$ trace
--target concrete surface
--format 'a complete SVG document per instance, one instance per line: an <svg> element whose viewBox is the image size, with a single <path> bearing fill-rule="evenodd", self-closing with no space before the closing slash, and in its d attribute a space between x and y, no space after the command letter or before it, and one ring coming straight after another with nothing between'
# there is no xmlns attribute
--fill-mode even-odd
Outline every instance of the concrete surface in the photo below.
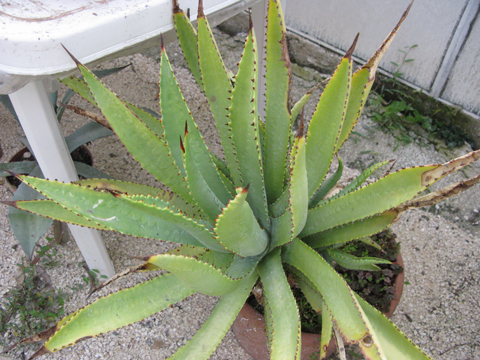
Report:
<svg viewBox="0 0 480 360"><path fill-rule="evenodd" d="M479 252L480 234L480 193L478 185L457 199L428 210L415 210L403 215L400 221L392 227L402 245L407 285L393 321L410 338L435 359L471 360L480 358L480 316L479 312L480 278ZM190 338L206 319L216 303L216 298L195 294L184 301L138 323L81 343L41 359L165 359ZM412 134L413 142L407 146L399 145L397 150L394 137L379 130L368 117L363 117L356 130L359 135L353 135L340 152L345 164L354 169L361 169L376 161L387 159L398 159L395 168L407 166L440 162L468 151L467 147L439 153L423 139ZM118 59L101 67L131 63L131 67L104 80L121 96L138 105L158 110L158 48L145 53ZM88 146L94 157L96 167L116 178L156 186L160 184L135 162L115 137L97 140ZM57 248L59 265L46 269L52 284L71 295L65 306L67 313L87 304L96 298L86 299L88 289L72 290L67 287L84 283L81 277L87 275L81 266L82 258L75 244L70 242ZM220 150L218 137L214 132L205 97L200 93L188 71L177 44L172 43L167 50L187 102L209 145L216 153ZM130 256L143 256L171 249L172 244L155 242L106 232L102 234L118 272L139 262ZM0 209L0 295L15 283L16 264L21 261L23 254L12 234L6 217L7 210L3 205ZM23 133L4 107L0 106L1 145L4 152L2 161L7 161L21 146L16 136ZM217 31L219 45L228 67L234 72L242 50L244 34L232 36ZM314 85L322 75L311 68L297 67L293 83L294 87L292 94L294 101ZM229 332L211 359L250 359ZM137 274L120 280L102 291L101 295L129 286L152 275ZM63 126L66 135L86 122L80 116L70 113L64 117ZM6 358L23 359L32 354L34 347L3 354ZM13 191L3 182L0 186L0 199L10 199ZM309 117L316 105L312 98L305 112ZM446 182L465 178L465 174L460 172ZM480 172L478 167L466 170L467 174ZM371 114L374 110L370 107L366 112ZM76 98L75 104L84 104Z"/></svg>

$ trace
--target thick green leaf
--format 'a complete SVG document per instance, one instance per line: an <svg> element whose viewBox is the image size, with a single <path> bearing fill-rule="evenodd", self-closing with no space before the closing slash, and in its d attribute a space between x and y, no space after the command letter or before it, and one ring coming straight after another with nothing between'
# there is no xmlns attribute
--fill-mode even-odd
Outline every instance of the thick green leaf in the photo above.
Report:
<svg viewBox="0 0 480 360"><path fill-rule="evenodd" d="M379 349L376 345L369 330L367 322L360 311L360 307L352 292L343 278L316 252L298 239L294 239L291 243L283 247L282 257L283 261L291 265L304 274L306 278L310 280L321 295L332 314L333 318L342 334L349 340L358 342L364 353L374 359L378 358Z"/></svg>
<svg viewBox="0 0 480 360"><path fill-rule="evenodd" d="M272 231L270 249L283 245L289 242L293 239L293 213L289 207L282 215L276 218L271 218L272 224Z"/></svg>
<svg viewBox="0 0 480 360"><path fill-rule="evenodd" d="M223 177L214 162L210 153L198 128L192 120L188 126L188 134L185 135L185 141L186 161L189 155L192 161L194 162L201 176L212 191L222 204L225 204L233 198L228 188L233 187L233 184L227 178ZM194 187L193 183L190 188Z"/></svg>
<svg viewBox="0 0 480 360"><path fill-rule="evenodd" d="M54 219L71 224L103 230L109 230L106 226L98 224L87 218L80 216L76 213L63 207L52 200L29 200L23 201L9 202L6 203L20 210L26 211L35 214L40 215L49 219ZM41 234L43 235L48 228ZM29 234L32 234L29 229ZM21 220L25 222L25 219ZM24 227L26 226L22 223Z"/></svg>
<svg viewBox="0 0 480 360"><path fill-rule="evenodd" d="M167 207L174 212L183 214L186 217L190 219L196 219L198 223L207 226L211 229L211 225L203 220L207 220L207 218L199 208L186 202L181 198L174 194L168 191L164 190L163 194L155 196L147 195L136 195L124 194L123 198L124 197L132 200L137 202L141 202L147 205L159 207Z"/></svg>
<svg viewBox="0 0 480 360"><path fill-rule="evenodd" d="M211 246L219 247L211 233L198 223L168 209L168 203L161 207L154 207L132 201L128 197L106 191L98 191L75 184L68 184L23 176L18 176L21 180L39 191L48 198L52 199L68 209L108 229L131 235L199 246L203 246L202 241L207 243Z"/></svg>
<svg viewBox="0 0 480 360"><path fill-rule="evenodd" d="M200 330L195 334L193 338L188 341L186 345L181 347L169 360L183 360L192 359L192 355L197 360L208 359L215 350L230 328L232 324L245 302L258 277L257 275L252 275L243 280L236 290L229 294L223 295L218 302L215 308Z"/></svg>
<svg viewBox="0 0 480 360"><path fill-rule="evenodd" d="M75 313L73 317L57 330L53 336L45 343L44 348L47 352L52 352L73 344L86 338L95 336L141 320L166 308L180 301L195 292L180 280L171 274L165 274L151 280L102 298Z"/></svg>
<svg viewBox="0 0 480 360"><path fill-rule="evenodd" d="M269 339L270 347L270 357L272 360L281 359L300 359L301 335L300 319L297 305L292 293L283 268L280 255L281 251L279 247L267 255L258 266L258 270L263 285L264 295L268 301L269 315L268 317L269 325L267 334Z"/></svg>
<svg viewBox="0 0 480 360"><path fill-rule="evenodd" d="M225 204L218 198L210 184L204 177L203 175L200 161L205 160L201 157L197 156L199 149L193 144L192 137L185 135L185 151L184 158L187 175L187 179L189 186L190 195L193 199L193 201L207 216L212 224L214 223L218 215L220 215Z"/></svg>
<svg viewBox="0 0 480 360"><path fill-rule="evenodd" d="M291 127L295 121L312 95L313 90L314 90L318 87L316 86L310 90L297 101L294 105L291 110Z"/></svg>
<svg viewBox="0 0 480 360"><path fill-rule="evenodd" d="M228 252L207 251L201 256L197 258L205 263L212 265L213 267L221 270L225 274L229 277L233 278L234 277L227 274L228 269L232 264L237 256L232 253ZM238 276L241 277L243 276Z"/></svg>
<svg viewBox="0 0 480 360"><path fill-rule="evenodd" d="M334 155L334 151L343 122L350 91L352 61L350 56L354 48L350 48L346 55L341 61L322 94L316 108L309 125L307 137L307 157L308 179L308 189L309 197L312 197L324 179L327 173Z"/></svg>
<svg viewBox="0 0 480 360"><path fill-rule="evenodd" d="M359 295L355 294L357 300L369 321L379 340L381 346L384 350L386 355L386 359L391 360L403 359L406 360L427 360L431 358L423 353L420 349L410 342L401 331L396 328L394 324L390 322L387 318L376 309L365 301Z"/></svg>
<svg viewBox="0 0 480 360"><path fill-rule="evenodd" d="M108 136L113 135L113 132L109 129L97 123L92 121L78 129L73 132L65 138L69 153L73 151L82 145L95 140L101 138Z"/></svg>
<svg viewBox="0 0 480 360"><path fill-rule="evenodd" d="M181 47L191 72L193 75L198 85L203 89L203 83L201 77L197 47L197 32L184 12L179 6L178 1L174 0L173 16L174 20L176 33Z"/></svg>
<svg viewBox="0 0 480 360"><path fill-rule="evenodd" d="M314 234L302 238L302 240L312 248L326 247L327 246L341 244L357 239L373 235L385 229L397 219L399 212L394 210L390 210L376 215L339 226Z"/></svg>
<svg viewBox="0 0 480 360"><path fill-rule="evenodd" d="M280 217L286 210L286 209L290 207L290 191L289 187L286 187L278 199L273 203L269 205L269 212L271 217L276 218Z"/></svg>
<svg viewBox="0 0 480 360"><path fill-rule="evenodd" d="M216 166L213 161L206 145L199 130L194 121L181 92L172 70L164 49L162 49L161 71L160 84L160 104L162 111L162 121L165 131L165 137L170 147L176 162L185 176L185 171L183 162L182 145L181 139L188 143L189 150L195 153L188 158L194 161L197 168L208 185L210 189L220 201L224 205L232 198L223 181ZM186 125L188 128L188 141L186 138ZM191 191L196 184L192 184Z"/></svg>
<svg viewBox="0 0 480 360"><path fill-rule="evenodd" d="M182 177L178 168L172 160L168 146L135 115L136 114L87 69L83 65L77 64L84 77L99 107L118 137L120 138L127 149L142 166L150 173L186 200L191 200L185 179Z"/></svg>
<svg viewBox="0 0 480 360"><path fill-rule="evenodd" d="M10 207L8 213L8 217L10 226L15 236L20 244L26 255L30 258L32 257L36 243L46 232L52 224L52 220L29 212L24 211L17 207ZM17 190L11 199L11 201L45 199L45 197L38 192L24 184L20 184ZM43 176L43 175L38 165L30 172L34 176Z"/></svg>
<svg viewBox="0 0 480 360"><path fill-rule="evenodd" d="M73 161L77 173L80 177L89 178L100 178L111 179L111 176L93 167L82 162Z"/></svg>
<svg viewBox="0 0 480 360"><path fill-rule="evenodd" d="M341 177L343 173L343 163L338 156L338 167L335 173L323 182L312 197L309 202L309 208L316 207L332 188L337 184Z"/></svg>
<svg viewBox="0 0 480 360"><path fill-rule="evenodd" d="M425 189L431 182L423 180L430 172L436 169L440 166L424 166L404 169L390 174L380 179L374 183L364 187L309 210L307 222L301 236L302 237L377 214L393 208L406 201L414 197Z"/></svg>
<svg viewBox="0 0 480 360"><path fill-rule="evenodd" d="M163 231L167 233L173 229L173 237L178 236L178 229L181 229L182 238L186 236L182 232L184 231L194 237L200 244L188 243L191 245L198 246L202 246L218 251L225 252L224 248L218 243L214 236L206 227L207 223L201 220L196 220L185 217L182 213L170 208L168 203L159 202L153 199L152 204L148 204L144 199L137 200L136 198L122 195L117 195L118 199L128 204L131 208L132 220L137 217L141 220L143 215L134 210L140 210L144 215L149 215L153 218L157 219L158 226L162 226L160 219L165 221L167 224L163 225L165 229ZM147 222L145 226L156 226ZM172 241L168 239L166 241Z"/></svg>
<svg viewBox="0 0 480 360"><path fill-rule="evenodd" d="M309 202L307 179L306 157L305 144L305 138L302 133L295 141L291 156L293 161L292 165L290 182L289 186L291 210L292 211L293 229L293 237L297 236L302 230L307 219L308 211L308 200Z"/></svg>
<svg viewBox="0 0 480 360"><path fill-rule="evenodd" d="M348 137L357 123L369 94L374 81L375 75L371 73L369 68L362 68L353 73L351 84L351 89L345 116L340 135L336 145L335 153L337 153Z"/></svg>
<svg viewBox="0 0 480 360"><path fill-rule="evenodd" d="M232 139L231 129L228 122L229 109L231 105L231 96L232 86L222 59L220 55L214 38L207 20L203 13L203 9L199 8L199 12L197 20L198 36L198 47L199 61L205 93L220 136L221 143L223 147L228 168L233 182L236 187L241 186L241 174L238 165L235 148Z"/></svg>
<svg viewBox="0 0 480 360"><path fill-rule="evenodd" d="M232 278L242 278L247 276L253 273L261 259L262 259L265 253L264 251L262 254L255 256L243 257L239 255L235 255L234 259L227 271L223 271L227 274L226 275Z"/></svg>
<svg viewBox="0 0 480 360"><path fill-rule="evenodd" d="M229 116L233 139L242 176L242 187L249 185L249 190L247 200L256 216L263 228L268 230L270 226L268 218L267 207L267 203L262 170L263 166L259 138L257 105L258 97L258 75L257 66L258 58L254 30L250 28L241 60L239 64L239 68L238 73L235 78L235 87L232 93L232 103Z"/></svg>
<svg viewBox="0 0 480 360"><path fill-rule="evenodd" d="M317 202L317 206L324 204L334 199L342 196L350 192L355 190L363 184L370 176L372 174L378 169L383 166L389 163L391 161L383 161L385 162L380 162L373 165L366 169L343 189L339 192L333 196L328 199L323 199L325 200Z"/></svg>
<svg viewBox="0 0 480 360"><path fill-rule="evenodd" d="M390 210L411 199L423 191L429 186L444 177L480 159L480 149L440 165L421 166L403 169L387 175L375 182L341 197L335 198L309 210L307 222L300 236L303 237L368 217Z"/></svg>
<svg viewBox="0 0 480 360"><path fill-rule="evenodd" d="M181 145L181 141L184 137L186 123L193 124L192 115L188 108L172 70L164 47L162 46L161 52L160 71L159 94L159 101L162 117L162 122L164 129L164 137L169 147L176 164L184 176L186 175L183 163L183 158Z"/></svg>
<svg viewBox="0 0 480 360"><path fill-rule="evenodd" d="M139 108L128 102L124 102L135 114L151 131L159 137L162 137L164 133L163 125L162 124L157 117L153 115L153 111L147 109L147 110Z"/></svg>
<svg viewBox="0 0 480 360"><path fill-rule="evenodd" d="M224 176L224 177L229 178L230 178L230 173L226 164L223 160L219 158L216 154L212 153L211 152L212 159L217 167Z"/></svg>
<svg viewBox="0 0 480 360"><path fill-rule="evenodd" d="M242 278L234 279L227 276L220 270L211 265L204 262L193 257L188 257L183 255L167 254L169 253L152 256L143 260L168 271L175 275L193 289L204 294L217 296L230 293L237 289L242 283Z"/></svg>
<svg viewBox="0 0 480 360"><path fill-rule="evenodd" d="M96 190L108 190L114 192L122 193L132 195L140 195L163 196L167 194L169 197L171 193L165 190L160 188L156 188L145 185L138 184L124 181L112 179L98 179L90 179L80 180L74 183L76 184L92 188Z"/></svg>
<svg viewBox="0 0 480 360"><path fill-rule="evenodd" d="M61 82L67 86L76 93L96 107L98 107L98 106L89 89L88 86L85 81L79 78L73 76L69 76L60 80Z"/></svg>
<svg viewBox="0 0 480 360"><path fill-rule="evenodd" d="M8 170L16 174L28 174L32 172L33 170L37 165L36 161L20 161L22 162L18 162L4 163L0 164L0 177L6 177L11 176L11 173L10 173L5 170Z"/></svg>
<svg viewBox="0 0 480 360"><path fill-rule="evenodd" d="M306 280L301 272L295 278L301 290L305 297L312 307L316 312L321 314L322 318L321 317L322 322L321 337L320 350L319 359L325 359L326 355L326 351L329 344L331 340L333 333L333 325L332 316L329 310L320 294L316 291L314 286L307 279Z"/></svg>
<svg viewBox="0 0 480 360"><path fill-rule="evenodd" d="M217 240L227 249L241 256L255 256L261 254L267 247L269 240L267 232L260 227L250 206L246 200L249 190L247 189L240 189L234 200L230 201L228 205L217 219L216 224L215 231L218 235Z"/></svg>
<svg viewBox="0 0 480 360"><path fill-rule="evenodd" d="M367 257L358 257L350 254L338 249L329 249L328 252L332 260L336 262L341 266L347 269L352 270L378 271L382 269L375 265L380 264L391 264L391 262L387 260L379 258Z"/></svg>
<svg viewBox="0 0 480 360"><path fill-rule="evenodd" d="M290 170L290 177L288 186L276 201L271 205L269 209L272 216L271 220L272 224L272 240L270 245L270 249L283 245L287 243L302 230L307 218L308 191L307 184L307 173L305 157L305 138L300 135L295 141L291 156L292 158L292 164Z"/></svg>
<svg viewBox="0 0 480 360"><path fill-rule="evenodd" d="M160 137L163 135L163 127L161 123L156 116L153 116L153 111L149 110L145 110L138 107L128 102L124 102L140 119L144 123L156 134ZM94 106L98 108L98 105L93 97L87 84L84 80L71 76L60 80L72 90L79 94L83 98L89 102ZM97 72L92 72L95 74Z"/></svg>
<svg viewBox="0 0 480 360"><path fill-rule="evenodd" d="M286 30L281 5L279 1L270 0L268 3L266 49L266 93L265 138L264 169L265 183L268 203L274 203L283 191L290 129L289 94L289 89L291 78L291 70L286 39Z"/></svg>

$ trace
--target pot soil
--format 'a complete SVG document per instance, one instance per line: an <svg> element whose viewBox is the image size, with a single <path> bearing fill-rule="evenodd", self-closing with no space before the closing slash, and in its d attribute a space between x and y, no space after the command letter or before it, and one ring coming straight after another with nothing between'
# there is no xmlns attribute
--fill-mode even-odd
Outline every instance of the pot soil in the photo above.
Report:
<svg viewBox="0 0 480 360"><path fill-rule="evenodd" d="M395 240L396 235L388 230L371 237L381 244L385 252L382 252L358 242L354 243L356 247L351 253L360 257L368 248L368 256L387 258L392 261L393 265L379 265L383 270L374 272L345 270L335 265L335 269L346 279L350 287L389 318L392 316L400 300L404 284L403 262L398 245ZM262 306L257 303L254 296L250 296L232 325L232 329L240 345L254 360L268 360L267 339L264 316L258 310L263 311ZM303 324L312 322L311 315L306 315L310 318L302 317L302 342L301 360L309 360L318 356L320 345L320 331L316 333L305 332ZM327 358L337 349L333 336L327 348ZM321 329L321 324L317 328Z"/></svg>
<svg viewBox="0 0 480 360"><path fill-rule="evenodd" d="M82 145L73 151L71 154L73 161L81 162L88 165L93 166L93 159L92 155L86 146ZM35 161L33 154L31 154L28 148L24 147L15 154L9 161L10 163L14 162L29 161ZM9 184L16 188L21 184L20 180L13 176L7 176L6 178ZM27 175L26 173L22 175Z"/></svg>

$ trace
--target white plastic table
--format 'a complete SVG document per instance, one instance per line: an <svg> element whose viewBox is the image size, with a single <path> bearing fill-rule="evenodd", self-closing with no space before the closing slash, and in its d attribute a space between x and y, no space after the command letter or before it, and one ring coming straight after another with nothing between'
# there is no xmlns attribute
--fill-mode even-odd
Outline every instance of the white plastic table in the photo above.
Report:
<svg viewBox="0 0 480 360"><path fill-rule="evenodd" d="M45 177L66 182L77 181L78 177L50 102L45 85L53 79L66 75L75 69L75 64L62 48L61 43L84 64L98 63L113 58L134 53L146 48L159 45L159 37L161 33L167 42L176 39L173 29L172 10L172 0L11 0L0 3L0 93L9 95L32 150ZM73 225L68 225L89 268L96 270L110 278L114 273L113 265L98 231ZM239 12L251 7L254 15L254 26L258 29L263 29L265 18L265 0L204 0L204 8L212 27ZM190 8L191 18L196 19L198 0L179 0L182 9ZM263 45L263 39L258 39L259 47Z"/></svg>

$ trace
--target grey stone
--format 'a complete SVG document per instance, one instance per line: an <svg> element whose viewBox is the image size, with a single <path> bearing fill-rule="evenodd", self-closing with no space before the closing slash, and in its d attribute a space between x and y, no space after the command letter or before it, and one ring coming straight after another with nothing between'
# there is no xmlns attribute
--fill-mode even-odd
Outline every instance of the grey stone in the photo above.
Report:
<svg viewBox="0 0 480 360"><path fill-rule="evenodd" d="M292 33L288 33L287 39L290 57L291 61L303 67L310 67L321 73L332 74L335 70L341 57L339 55L335 54L304 38Z"/></svg>

